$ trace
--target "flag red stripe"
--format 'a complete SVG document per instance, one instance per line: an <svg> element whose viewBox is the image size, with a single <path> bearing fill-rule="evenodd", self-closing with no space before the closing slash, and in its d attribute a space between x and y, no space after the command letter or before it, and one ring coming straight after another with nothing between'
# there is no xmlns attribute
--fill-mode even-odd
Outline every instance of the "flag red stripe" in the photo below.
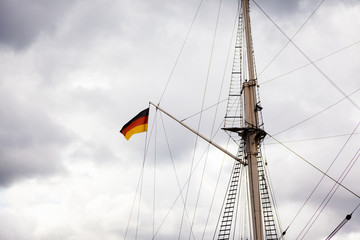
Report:
<svg viewBox="0 0 360 240"><path fill-rule="evenodd" d="M121 133L125 136L127 132L135 127L140 125L147 124L148 122L148 116L143 116L145 117L141 117L133 121L128 123L126 127L121 130Z"/></svg>

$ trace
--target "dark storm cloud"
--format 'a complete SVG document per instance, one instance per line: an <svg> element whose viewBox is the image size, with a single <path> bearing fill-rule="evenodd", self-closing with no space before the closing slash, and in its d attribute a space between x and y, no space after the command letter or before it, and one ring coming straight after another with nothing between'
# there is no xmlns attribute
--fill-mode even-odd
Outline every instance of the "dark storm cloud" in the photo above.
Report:
<svg viewBox="0 0 360 240"><path fill-rule="evenodd" d="M0 1L0 43L9 46L18 50L23 49L30 45L35 40L37 36L43 32L53 32L56 27L57 23L64 15L64 14L70 7L69 1L33 1L11 0Z"/></svg>
<svg viewBox="0 0 360 240"><path fill-rule="evenodd" d="M32 104L30 99L24 102L19 100L3 91L1 91L0 110L0 166L0 185L5 185L13 182L21 178L52 174L62 170L60 159L60 149L65 147L70 141L70 135L60 126L52 122L48 115L37 108L36 104Z"/></svg>

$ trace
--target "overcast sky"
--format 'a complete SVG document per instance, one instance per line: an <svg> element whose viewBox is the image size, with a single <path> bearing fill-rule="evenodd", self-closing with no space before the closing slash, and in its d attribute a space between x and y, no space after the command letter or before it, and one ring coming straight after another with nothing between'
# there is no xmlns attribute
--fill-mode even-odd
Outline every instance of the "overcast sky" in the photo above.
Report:
<svg viewBox="0 0 360 240"><path fill-rule="evenodd" d="M227 55L236 17L237 4L236 0L223 0L211 66L208 70L211 49L219 1L204 0L165 92L161 97L200 1L180 0L167 1L153 0L82 0L72 1L0 0L0 240L66 239L83 240L102 239L106 240L123 239L143 162L145 137L154 145L149 149L146 163L138 239L150 239L153 229L153 172L156 158L156 202L155 227L159 225L179 192L160 116L151 108L149 127L154 128L153 133L134 135L128 142L119 132L122 126L139 112L147 107L149 100L158 103L179 118L184 119L199 111L201 107L207 74L209 72L208 82L204 105L211 106L217 102L222 78L225 70L225 82L220 97L221 101L227 97L232 55ZM266 132L275 134L329 107L360 88L360 0L326 0L296 36L293 42L313 61L329 56L315 63L329 79L310 65L278 78L277 77L310 63L291 43L265 70L271 60L287 42L286 38L252 1L251 12L254 49ZM360 92L356 93L304 123L275 136L304 158L325 171L337 155L349 136L337 136L351 133L360 121ZM283 147L267 137L265 156L268 162L283 227L287 227L322 175ZM257 0L258 4L287 35L292 37L322 1ZM323 239L360 203L360 199L340 187L312 228L304 239ZM195 137L170 119L163 117L181 187L186 182L192 159ZM222 161L222 154L210 147L209 158L199 204L209 205ZM288 239L295 239L334 183L326 178L310 202L288 231ZM359 148L360 136L354 134L328 173L337 180ZM178 201L158 235L159 239L177 239L181 201ZM360 208L335 239L359 240ZM360 191L359 179L360 165L356 163L342 183L359 195ZM196 239L200 239L208 208L199 208L194 229ZM220 178L221 182L217 199L221 199L233 160L226 158ZM200 131L210 137L214 108L203 115ZM195 163L200 161L196 174L201 177L203 162L200 155L206 150L206 144L200 141ZM189 215L191 219L200 177L194 178L194 191L189 200ZM220 202L215 203L217 212L211 215L206 237L212 236ZM219 126L225 113L226 103L219 104L215 127ZM136 226L136 217L133 213L128 238L133 239ZM219 132L216 139L224 148L226 135ZM199 115L186 122L196 129ZM296 141L323 137L319 140Z"/></svg>

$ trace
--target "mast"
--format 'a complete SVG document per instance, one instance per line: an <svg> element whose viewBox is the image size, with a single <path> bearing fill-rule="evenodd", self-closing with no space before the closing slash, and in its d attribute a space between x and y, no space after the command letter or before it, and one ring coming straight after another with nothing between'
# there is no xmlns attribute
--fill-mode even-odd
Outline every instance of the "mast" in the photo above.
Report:
<svg viewBox="0 0 360 240"><path fill-rule="evenodd" d="M233 199L239 199L238 190L245 183L240 181L239 176L241 171L245 171L248 184L245 182L248 201L243 203L248 206L246 211L249 211L249 231L247 236L254 240L277 239L276 229L272 212L272 204L269 195L269 191L265 172L265 168L261 154L261 143L266 134L262 128L261 109L257 94L257 81L255 71L249 11L249 0L242 0L242 13L239 17L239 22L237 38L235 48L234 62L230 87L227 112L225 118L224 130L228 131L233 140L239 144L238 157L245 160L246 166L241 170L239 165L234 168L231 180L231 186L228 195L219 232L219 239L230 239L230 230L232 223L236 218L233 213L235 209Z"/></svg>
<svg viewBox="0 0 360 240"><path fill-rule="evenodd" d="M257 80L255 76L253 57L252 38L251 33L249 11L249 0L243 0L243 6L245 34L246 47L248 72L248 80L243 83L244 101L244 108L245 126L242 130L241 135L244 141L245 147L245 153L248 163L249 186L250 198L250 204L252 220L253 236L253 240L260 240L264 239L263 224L261 208L260 193L257 156L258 152L258 146L260 141L264 136L265 132L259 128L258 113L256 90Z"/></svg>

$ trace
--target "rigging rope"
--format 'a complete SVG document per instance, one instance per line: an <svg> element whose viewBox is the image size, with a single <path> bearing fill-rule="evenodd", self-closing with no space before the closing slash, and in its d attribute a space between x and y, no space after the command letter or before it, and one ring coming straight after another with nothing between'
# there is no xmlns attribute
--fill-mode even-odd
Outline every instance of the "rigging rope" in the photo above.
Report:
<svg viewBox="0 0 360 240"><path fill-rule="evenodd" d="M287 75L294 72L311 65L311 63L309 63L295 69L289 71L276 77L269 79L258 84L261 85L261 86L272 81ZM322 60L333 55L353 46L359 43L360 43L360 40L359 40L338 50L327 55L317 59L312 62L317 62Z"/></svg>
<svg viewBox="0 0 360 240"><path fill-rule="evenodd" d="M229 58L231 50L233 37L235 32L235 28L239 12L239 6L238 9L235 19L232 33L229 44L228 51L225 64L221 83L218 96L216 107L213 120L210 136L210 138L214 138L213 137L215 126L216 119L218 112L218 108L220 103L221 95L225 79L226 72ZM195 221L195 217L199 199L203 181L203 179L208 158L209 148L207 150L205 161L201 178L200 183L198 194L195 206L195 209L193 217L193 221L191 227L192 228ZM220 0L217 19L216 28L217 29L218 22L221 8L222 0ZM205 230L206 228L206 224L205 226L202 237L204 237ZM221 127L221 126L216 130L218 131ZM214 37L214 43L215 41L215 35ZM216 32L215 30L215 34L216 36ZM209 69L210 71L210 67L209 65Z"/></svg>
<svg viewBox="0 0 360 240"><path fill-rule="evenodd" d="M305 25L315 13L318 10L325 0L322 0L320 3L307 19L296 32L291 38L283 47L271 60L264 68L259 74L259 76L269 67L280 54L289 44L295 37Z"/></svg>
<svg viewBox="0 0 360 240"><path fill-rule="evenodd" d="M154 239L158 233L165 222L170 213L174 207L179 197L182 197L183 204L185 201L182 194L185 188L189 183L189 180L191 176L187 178L187 179L183 186L181 188L179 182L178 177L173 159L173 157L170 146L167 134L165 128L164 122L161 114L160 113L161 120L162 118L162 123L165 135L166 140L167 142L170 155L173 166L179 189L179 193L175 199L167 213L164 218L161 222L154 235L153 238ZM192 176L199 165L201 161L204 157L206 153L206 150L205 150L198 161L195 165L191 174ZM186 212L187 218L190 224L190 219L188 215L187 210ZM214 135L214 137L216 136L219 131L220 127ZM221 122L220 126L221 126L223 124ZM208 147L210 146L209 144ZM215 194L216 190L214 193Z"/></svg>
<svg viewBox="0 0 360 240"><path fill-rule="evenodd" d="M144 172L142 172L140 185L139 196L138 205L137 214L136 227L135 236L135 240L137 239L138 232L139 222L140 215L141 205L142 192L143 182Z"/></svg>
<svg viewBox="0 0 360 240"><path fill-rule="evenodd" d="M355 128L347 140L339 151L338 153L332 162L327 169L325 173L320 179L312 191L303 204L294 217L291 221L287 228L285 230L282 235L285 235L287 230L288 230L293 223L299 215L314 193L322 181L327 173L328 173L330 169L333 165L344 149L346 145L347 145L351 138L353 136L360 124L360 122Z"/></svg>
<svg viewBox="0 0 360 240"><path fill-rule="evenodd" d="M219 104L224 101L228 100L228 98L224 100L220 101L221 94L225 77L227 67L231 49L232 41L230 41L230 44L228 50L225 66L224 70L220 89L218 99L218 103L216 104L216 108L215 115L214 119L210 136L212 137L213 133L214 126ZM204 239L206 229L210 215L218 185L220 179L220 175L222 171L222 168L224 163L225 155L224 155L219 173L213 195L205 225L202 236L202 239ZM238 3L238 9L234 23L233 30L231 38L232 40L234 35L236 23L239 16L240 8L240 0ZM229 136L227 141L226 148L228 147L230 140L230 136ZM218 219L217 226L218 226L220 220L220 216ZM216 231L215 230L213 237L214 239L215 237ZM223 205L224 205L225 200L224 198ZM221 215L222 214L218 215L221 216ZM217 229L217 228L218 227L214 228Z"/></svg>
<svg viewBox="0 0 360 240"><path fill-rule="evenodd" d="M224 153L223 157L219 172L215 186L213 195L211 201L210 206L206 220L204 228L202 235L202 240L204 239L205 234L209 219L210 219L210 215L213 205L215 198L215 197L220 180L220 178L222 171L224 163L225 157L226 156ZM227 144L226 143L226 147L227 149L230 139L230 137L228 137Z"/></svg>
<svg viewBox="0 0 360 240"><path fill-rule="evenodd" d="M210 215L213 204L217 190L218 185L220 178L224 161L226 155L224 153L224 155L221 166L219 172L216 185L215 184L214 192L212 198L212 199L208 213L207 219L205 224L202 236L202 240L203 239L205 235L206 229ZM201 188L205 170L206 164L207 163L209 150L210 145L209 143L206 149L206 154L204 166L203 171L201 178L201 181L198 194L198 197L199 198ZM221 128L223 121L222 121L213 135L211 132L211 139L214 139L215 137L218 133ZM227 143L226 147L228 147L228 146L230 139L229 137ZM196 208L198 203L198 198L195 207L196 210ZM194 216L195 218L195 214L194 212ZM205 152L204 153L205 155ZM194 222L194 219L193 220Z"/></svg>
<svg viewBox="0 0 360 240"><path fill-rule="evenodd" d="M142 165L141 169L137 186L135 193L135 194L130 212L127 225L124 236L124 240L126 240L127 235L129 228L130 223L133 211L138 193L139 187L141 188L142 188L142 184L144 169L145 164L146 160L147 153L149 148L148 147L149 144L147 144L148 135L148 131L146 131L146 134L144 148L144 153ZM154 123L151 128L149 140L149 142L151 138L154 125ZM136 235L135 238L137 238L138 226L138 219L137 219L136 231ZM138 217L139 219L139 213L140 212L138 212ZM140 191L140 197L141 195L141 189ZM138 211L140 210L138 207ZM150 104L149 105L150 107ZM141 184L141 187L140 186ZM140 201L139 202L140 204Z"/></svg>
<svg viewBox="0 0 360 240"><path fill-rule="evenodd" d="M179 197L181 197L183 205L185 202L182 192L187 184L188 182L187 180L182 188L180 185L180 183L176 169L174 160L170 145L164 122L163 118L161 113L160 112L160 116L164 133L168 149L170 157L175 175L177 183L179 189L179 193L168 212L163 220L157 230L153 236L153 240L157 234L173 208ZM190 219L187 210L185 209L188 222L190 223ZM195 165L194 172L197 167L200 161Z"/></svg>
<svg viewBox="0 0 360 240"><path fill-rule="evenodd" d="M282 133L299 125L311 119L320 114L336 105L346 99L350 96L360 91L360 88L350 94L346 96L338 101L334 103L322 110L317 113L312 115L305 119L287 128L281 131L274 134L272 135L274 136L278 135Z"/></svg>
<svg viewBox="0 0 360 240"><path fill-rule="evenodd" d="M157 163L156 165L157 155L157 123L156 119L157 115L156 114L155 121L155 131L154 148L154 170L153 187L153 221L152 232L152 236L154 236L155 224L156 200L156 171Z"/></svg>
<svg viewBox="0 0 360 240"><path fill-rule="evenodd" d="M205 102L205 98L206 96L208 83L209 79L210 71L212 64L213 55L215 46L215 41L217 34L219 19L222 0L219 0L219 5L217 17L216 21L214 34L213 36L211 49L210 56L207 73L206 80L204 88L203 99L202 97L201 111L203 111ZM191 174L194 160L198 142L198 136L196 135L195 143L194 148L192 160L191 162L190 173ZM201 124L202 118L202 112L199 117L198 125L197 128L197 132L199 132ZM183 211L180 228L179 232L178 239L179 240L181 236L182 227L184 211ZM190 183L187 187L185 198L185 204L184 208L186 207ZM190 174L189 179L189 184L191 180L191 176ZM192 228L192 223L191 225L191 230ZM196 213L196 208L195 211Z"/></svg>
<svg viewBox="0 0 360 240"><path fill-rule="evenodd" d="M306 139L302 139L290 141L282 141L282 143L292 143L308 141L317 140L327 139L331 138L342 137L351 135L351 133L349 134L345 134L337 135L322 137L312 138ZM277 142L273 142L269 143L267 143L264 145L269 145L278 144ZM354 135L356 135L360 134L360 133L354 133Z"/></svg>
<svg viewBox="0 0 360 240"><path fill-rule="evenodd" d="M228 100L228 98L224 99L220 101L218 99L218 102L206 108L205 108L201 111L191 115L181 120L181 122L183 122L193 117L202 113L202 112L206 112L205 111L210 109L216 106L217 108L218 106L218 105Z"/></svg>
<svg viewBox="0 0 360 240"><path fill-rule="evenodd" d="M280 234L284 231L281 230L283 229L282 226L280 217L277 205L276 196L275 198L275 193L272 182L271 175L269 170L266 156L265 146L266 145L262 144L263 151L262 151L264 162L264 168L266 176L267 176L268 184L270 191L269 191L270 193L274 209L276 218L277 220L278 229Z"/></svg>
<svg viewBox="0 0 360 240"><path fill-rule="evenodd" d="M348 214L345 218L335 229L325 240L330 240L344 225L351 219L352 215L353 214Z"/></svg>
<svg viewBox="0 0 360 240"><path fill-rule="evenodd" d="M311 220L312 222L306 231L301 239L305 239L304 238L316 221L333 196L336 192L339 187L339 185L334 184L330 191L329 192L323 200L320 205L311 218L303 229L301 233L300 232L299 237L300 235L310 222ZM360 152L360 148L359 148L341 175L338 179L338 180L341 184L351 169L359 158L360 156L360 155L357 154ZM317 215L313 221L312 220L316 214L318 214Z"/></svg>
<svg viewBox="0 0 360 240"><path fill-rule="evenodd" d="M265 15L274 25L293 45L313 66L331 85L349 101L356 109L360 111L360 106L355 103L352 99L348 97L344 91L328 76L315 64L315 62L310 59L292 40L274 21L258 4L255 0L253 0L253 1Z"/></svg>
<svg viewBox="0 0 360 240"><path fill-rule="evenodd" d="M241 186L238 187L236 197L237 195L237 206L235 212L234 226L233 231L233 240L235 240L236 232L236 226L238 217L237 217L239 212L240 202L240 197L242 197L241 191L242 187L241 185L242 184L238 184ZM239 166L242 168L239 176L239 182L241 183L242 181L243 176L245 171L244 170L245 167L241 165ZM241 230L239 227L239 236L241 236ZM236 163L234 163L234 166L236 166Z"/></svg>
<svg viewBox="0 0 360 240"><path fill-rule="evenodd" d="M149 144L150 143L146 144L147 142L148 132L146 131L145 143L144 152L144 157L142 169L141 180L139 194L138 210L137 215L137 219L135 235L135 240L137 240L138 231L140 215L141 207L142 191L143 185L144 171L143 171L145 166L146 158L149 148ZM152 133L154 128L155 122L154 122L152 126L151 133L152 136ZM151 137L150 135L149 142L151 138ZM150 103L149 106L150 108Z"/></svg>
<svg viewBox="0 0 360 240"><path fill-rule="evenodd" d="M138 182L137 187L135 193L134 199L133 200L131 209L127 224L127 225L124 236L124 240L126 240L127 235L129 228L130 223L133 211L135 205L136 199L138 192L138 191L140 184L142 178L143 172L144 169L142 167Z"/></svg>
<svg viewBox="0 0 360 240"><path fill-rule="evenodd" d="M219 217L216 225L215 230L213 234L213 238L211 239L215 240L215 238L217 230L218 227L220 222L222 210L224 207L226 199L226 194L225 194L223 200L222 205L220 209ZM228 183L227 187L225 192L229 192L228 191L230 187L231 180L234 168L235 168L236 164L234 163L231 173Z"/></svg>
<svg viewBox="0 0 360 240"><path fill-rule="evenodd" d="M330 240L344 225L351 219L352 215L357 209L360 205L359 203L356 208L349 214L345 217L345 218L335 229L325 240Z"/></svg>
<svg viewBox="0 0 360 240"><path fill-rule="evenodd" d="M356 197L360 199L360 196L351 190L347 187L342 184L326 173L319 168L317 167L313 164L300 155L290 148L278 140L268 133L266 134L268 135L285 148L294 154L309 165L327 177L334 182L339 185L347 191Z"/></svg>
<svg viewBox="0 0 360 240"><path fill-rule="evenodd" d="M162 94L159 100L158 104L159 106L164 95L169 83L171 79L178 62L184 48L190 33L194 23L196 19L200 9L203 2L203 0L200 0L200 2L194 17L190 26L187 33L180 50L178 55L176 59L173 67L167 81Z"/></svg>

